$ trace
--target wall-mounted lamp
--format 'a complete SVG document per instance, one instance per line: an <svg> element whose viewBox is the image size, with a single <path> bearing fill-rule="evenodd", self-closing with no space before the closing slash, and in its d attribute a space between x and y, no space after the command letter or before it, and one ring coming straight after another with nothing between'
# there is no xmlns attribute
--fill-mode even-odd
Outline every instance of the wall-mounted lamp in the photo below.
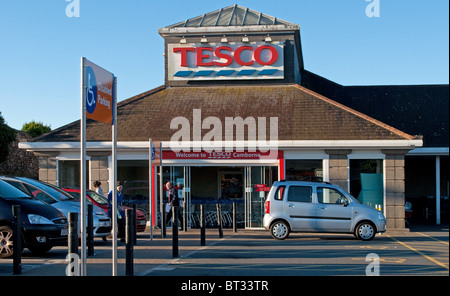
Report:
<svg viewBox="0 0 450 296"><path fill-rule="evenodd" d="M204 35L201 39L201 43L208 43L208 41L206 37Z"/></svg>
<svg viewBox="0 0 450 296"><path fill-rule="evenodd" d="M265 42L272 42L272 39L268 33L267 37L265 37Z"/></svg>
<svg viewBox="0 0 450 296"><path fill-rule="evenodd" d="M243 39L242 37L242 42L249 42L249 39L247 35L244 35Z"/></svg>
<svg viewBox="0 0 450 296"><path fill-rule="evenodd" d="M182 44L186 44L187 42L186 38L183 36L180 41L179 43Z"/></svg>
<svg viewBox="0 0 450 296"><path fill-rule="evenodd" d="M221 42L224 43L228 43L228 40L225 35L221 38Z"/></svg>

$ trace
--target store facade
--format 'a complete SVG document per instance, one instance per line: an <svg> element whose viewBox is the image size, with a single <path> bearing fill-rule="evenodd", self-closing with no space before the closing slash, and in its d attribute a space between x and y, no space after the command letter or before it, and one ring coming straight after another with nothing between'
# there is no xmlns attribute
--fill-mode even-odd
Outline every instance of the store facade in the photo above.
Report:
<svg viewBox="0 0 450 296"><path fill-rule="evenodd" d="M264 211L264 200L272 183L280 179L325 181L340 185L363 203L383 211L387 219L387 229L405 229L405 154L422 145L422 137L408 134L335 101L302 85L303 65L299 26L237 5L228 7L160 29L159 33L165 39L165 85L122 101L118 103L118 180L125 182L125 194L127 202L136 204L147 212L152 211L155 226L165 200L163 183L170 181L177 187L184 201L183 208L190 227L197 227L199 204L205 204L209 212L214 212L216 204L221 204L224 212L230 212L233 204L237 206L239 227L261 228ZM21 143L21 148L32 151L39 156L39 178L62 187L79 187L79 120L57 129L30 142ZM87 120L87 149L88 185L99 179L105 192L112 188L111 126ZM162 161L150 164L149 139L161 141ZM149 179L153 185L150 193Z"/></svg>

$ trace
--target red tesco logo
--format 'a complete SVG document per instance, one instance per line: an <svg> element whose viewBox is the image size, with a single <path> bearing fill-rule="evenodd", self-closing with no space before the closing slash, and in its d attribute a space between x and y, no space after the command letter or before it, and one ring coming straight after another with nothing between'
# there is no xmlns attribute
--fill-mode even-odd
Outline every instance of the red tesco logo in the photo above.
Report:
<svg viewBox="0 0 450 296"><path fill-rule="evenodd" d="M233 61L242 66L250 66L256 63L264 66L274 64L278 59L278 51L272 46L265 45L257 47L255 50L252 46L239 46L233 53L231 47L227 46L220 46L214 49L211 47L179 47L173 48L173 53L181 53L181 67L188 67L188 53L192 53L196 59L196 67L215 66L223 67L231 65ZM243 60L243 52L247 51L252 52L252 59ZM206 61L215 57L220 60L210 61ZM267 59L267 56L271 57ZM222 59L226 61L220 61ZM267 55L268 52L270 55Z"/></svg>

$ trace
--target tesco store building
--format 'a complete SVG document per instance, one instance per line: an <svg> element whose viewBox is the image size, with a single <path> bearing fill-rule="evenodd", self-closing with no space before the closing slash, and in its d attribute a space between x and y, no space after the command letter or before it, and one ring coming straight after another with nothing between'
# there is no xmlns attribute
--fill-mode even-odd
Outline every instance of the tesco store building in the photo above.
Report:
<svg viewBox="0 0 450 296"><path fill-rule="evenodd" d="M178 187L191 228L198 226L199 204L207 204L207 211L214 212L219 202L224 213L231 211L232 203L236 202L238 226L249 228L262 228L265 195L275 180L309 180L326 181L340 185L363 203L381 209L387 218L387 229L404 229L405 179L405 154L422 145L422 138L408 134L309 89L304 73L299 26L237 5L232 5L158 30L165 41L165 83L161 86L118 103L118 180L125 182L125 200L129 203L136 203L148 213L150 200L156 225L164 190L162 184L171 181ZM80 121L66 125L20 146L39 155L39 179L64 187L79 187L80 157ZM103 123L87 120L87 183L100 180L105 193L112 189L111 127ZM151 170L149 164L149 139L160 141L162 148L162 160L153 162ZM153 180L152 195L149 194L149 179Z"/></svg>

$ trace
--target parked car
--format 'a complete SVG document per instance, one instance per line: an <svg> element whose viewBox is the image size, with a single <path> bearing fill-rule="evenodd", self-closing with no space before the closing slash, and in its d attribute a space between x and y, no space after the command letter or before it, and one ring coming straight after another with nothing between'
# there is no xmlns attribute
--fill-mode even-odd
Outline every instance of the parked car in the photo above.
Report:
<svg viewBox="0 0 450 296"><path fill-rule="evenodd" d="M370 240L374 238L377 233L385 232L386 220L382 212L368 206L360 204L356 199L338 186L323 182L289 181L279 181L274 183L266 199L265 206L264 227L269 230L273 238L281 240L287 238L291 232L318 232L341 233L352 233L358 238L362 240Z"/></svg>
<svg viewBox="0 0 450 296"><path fill-rule="evenodd" d="M101 208L107 213L109 207L107 198L105 196L101 195L96 192L92 190L87 190L86 193L87 197L92 203ZM144 232L146 227L147 220L144 212L138 209L136 211L136 226L137 232ZM75 198L79 199L80 195L80 189L68 188L62 188L67 192ZM123 210L129 209L131 207L123 206Z"/></svg>
<svg viewBox="0 0 450 296"><path fill-rule="evenodd" d="M41 254L49 251L52 247L60 245L67 245L68 225L66 217L58 210L40 201L34 199L30 196L4 181L0 180L0 258L5 258L13 256L13 244L12 237L13 231L12 224L13 226L12 205L20 205L20 214L22 243L22 247L27 248L32 252Z"/></svg>
<svg viewBox="0 0 450 296"><path fill-rule="evenodd" d="M67 219L69 212L75 212L79 214L78 225L80 228L80 221L81 209L80 200L75 198L60 188L53 185L29 178L21 177L0 177L0 179L10 184L36 199L46 203L61 211ZM94 237L105 237L109 235L111 230L111 220L105 212L100 208L94 205L93 217Z"/></svg>

